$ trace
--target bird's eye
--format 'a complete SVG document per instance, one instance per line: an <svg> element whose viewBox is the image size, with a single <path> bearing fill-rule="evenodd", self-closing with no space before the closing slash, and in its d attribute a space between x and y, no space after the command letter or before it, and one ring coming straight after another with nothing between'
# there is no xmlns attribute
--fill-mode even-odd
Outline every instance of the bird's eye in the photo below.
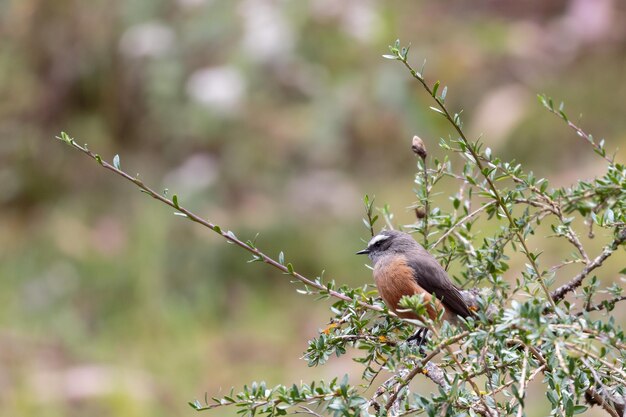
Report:
<svg viewBox="0 0 626 417"><path fill-rule="evenodd" d="M380 248L383 242L387 240L389 238L386 236L380 235L373 238L370 242L368 247L373 249Z"/></svg>

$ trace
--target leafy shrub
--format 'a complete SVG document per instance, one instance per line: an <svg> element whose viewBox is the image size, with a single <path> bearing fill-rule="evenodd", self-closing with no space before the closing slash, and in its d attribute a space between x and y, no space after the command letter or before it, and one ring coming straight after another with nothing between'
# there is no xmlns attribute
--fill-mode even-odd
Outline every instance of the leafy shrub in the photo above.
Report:
<svg viewBox="0 0 626 417"><path fill-rule="evenodd" d="M453 133L438 144L450 155L460 155L464 164L453 164L450 158L429 158L425 143L417 137L413 139L413 151L419 156L416 179L416 222L405 227L416 234L446 268L454 261L464 265L459 281L466 289L464 295L477 312L463 327L426 319L420 324L431 331L424 352L407 340L416 328L389 312L370 285L353 289L319 277L309 278L298 273L282 254L275 260L265 254L251 241L246 241L182 207L177 195L169 197L146 186L141 180L122 171L118 155L111 164L62 132L60 139L98 161L103 167L131 181L146 194L176 209L178 214L206 227L253 255L250 261L267 263L301 284L297 291L323 299L333 299L330 323L307 346L305 357L310 366L319 366L353 348L362 353L355 359L363 368L359 384L351 384L347 376L308 384L268 387L263 383L254 383L222 397L189 403L198 411L230 406L238 407L241 415L283 415L293 411L313 415L328 414L336 416L382 415L524 415L529 381L541 378L554 415L573 416L596 404L612 416L624 415L626 371L623 365L626 354L625 334L609 313L626 297L617 283L603 288L595 273L626 241L626 167L607 154L604 146L569 120L562 107L555 107L551 99L540 96L540 102L551 112L557 115L606 162L606 174L589 181L581 181L569 187L551 188L547 180L524 171L520 164L501 160L479 141L467 139L460 114L452 112L446 105L447 88L437 82L431 86L408 62L408 51L396 41L385 58L401 62L435 102L431 109L449 121ZM542 250L532 250L528 239L548 224L553 237L572 247L572 255L551 266L542 261ZM386 206L377 215L373 199L366 196L364 225L372 236L380 223L393 228L393 215ZM450 207L434 207L431 198L440 180L448 178L459 183L459 192L450 198ZM599 253L590 253L580 240L581 232L593 237L598 229L612 236ZM418 376L432 380L439 388L430 394L411 391L410 382ZM511 258L524 257L525 268L511 282L504 279ZM425 308L419 296L404 297L401 306L419 313ZM487 237L474 225L483 218L499 226ZM563 273L571 264L577 269L571 277ZM391 375L381 382L380 373Z"/></svg>

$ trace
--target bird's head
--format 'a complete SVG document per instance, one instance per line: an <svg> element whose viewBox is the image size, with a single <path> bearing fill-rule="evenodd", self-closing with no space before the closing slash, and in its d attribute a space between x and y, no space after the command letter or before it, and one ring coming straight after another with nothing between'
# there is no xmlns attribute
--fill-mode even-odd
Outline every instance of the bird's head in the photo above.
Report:
<svg viewBox="0 0 626 417"><path fill-rule="evenodd" d="M357 254L367 254L374 264L383 256L390 254L404 254L411 251L424 250L409 234L403 232L392 230L386 230L381 232L370 240L366 248L356 253Z"/></svg>

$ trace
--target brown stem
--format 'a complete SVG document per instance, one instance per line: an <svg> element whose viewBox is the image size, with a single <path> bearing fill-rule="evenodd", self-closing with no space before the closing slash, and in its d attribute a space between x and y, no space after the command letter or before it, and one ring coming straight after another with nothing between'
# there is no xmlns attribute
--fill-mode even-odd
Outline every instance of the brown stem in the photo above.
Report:
<svg viewBox="0 0 626 417"><path fill-rule="evenodd" d="M608 307L613 307L616 303L621 301L626 300L626 295L621 295L623 296L614 297L614 298L597 303L598 304L588 306L583 312L579 312L576 316L580 316L584 314L584 312L598 311L606 309Z"/></svg>
<svg viewBox="0 0 626 417"><path fill-rule="evenodd" d="M230 231L224 232L221 228L209 221L204 219L177 203L156 192L146 185L140 180L132 176L101 159L102 158L86 148L79 145L76 141L72 140L70 145L84 153L101 164L104 168L113 172L133 183L143 191L152 197L184 214L188 219L204 226L219 234L227 240L236 245L253 254L265 263L270 265L286 274L294 277L306 285L328 293L329 295L342 300L350 302L356 301L361 306L371 310L381 312L384 308L354 299L336 291L328 289L322 284L314 281L273 259L258 249L240 240Z"/></svg>
<svg viewBox="0 0 626 417"><path fill-rule="evenodd" d="M573 291L581 285L583 281L589 274L593 270L601 266L606 259L623 243L626 241L626 228L619 231L617 235L611 244L605 247L601 254L597 256L594 260L587 264L583 270L571 280L554 291L551 294L552 299L557 302L564 298L567 293Z"/></svg>
<svg viewBox="0 0 626 417"><path fill-rule="evenodd" d="M437 246L447 237L454 231L454 229L461 225L481 212L496 203L492 201L486 204L485 204L480 207L459 220L453 225L440 237L438 239L432 246L433 248Z"/></svg>
<svg viewBox="0 0 626 417"><path fill-rule="evenodd" d="M579 136L587 140L596 151L601 156L610 163L614 163L614 159L606 156L602 156L602 151L600 147L593 139L593 137L585 132L579 127L573 123L561 112L557 112L552 106L546 105L546 109L552 113L556 115L565 121L569 127L573 129Z"/></svg>
<svg viewBox="0 0 626 417"><path fill-rule="evenodd" d="M535 275L553 310L559 314L559 311L543 279L536 262L535 258L531 255L523 235L516 224L503 199L498 189L488 175L482 174L487 182L492 193L494 199L505 215L516 235L525 255L526 255ZM452 124L469 151L479 171L484 172L484 167L478 154L457 122L457 118L451 115L441 98L437 97L425 81L423 77L414 70L407 61L406 56L400 60L409 70L413 77L419 81L425 89L434 99L445 118Z"/></svg>

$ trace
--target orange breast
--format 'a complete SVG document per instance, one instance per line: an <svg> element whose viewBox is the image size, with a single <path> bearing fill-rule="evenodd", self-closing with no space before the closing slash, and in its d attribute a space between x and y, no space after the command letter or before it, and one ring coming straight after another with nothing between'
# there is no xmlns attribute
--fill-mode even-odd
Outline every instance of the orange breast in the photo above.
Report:
<svg viewBox="0 0 626 417"><path fill-rule="evenodd" d="M410 296L416 294L423 294L425 303L427 303L427 312L431 319L435 320L439 306L439 302L435 299L435 309L431 304L432 296L418 285L413 275L413 269L408 266L403 256L395 256L388 259L380 259L376 264L374 271L374 277L379 293L387 305L389 309L395 312L399 317L411 319L420 319L414 313L406 312L398 312L398 303L403 296Z"/></svg>

